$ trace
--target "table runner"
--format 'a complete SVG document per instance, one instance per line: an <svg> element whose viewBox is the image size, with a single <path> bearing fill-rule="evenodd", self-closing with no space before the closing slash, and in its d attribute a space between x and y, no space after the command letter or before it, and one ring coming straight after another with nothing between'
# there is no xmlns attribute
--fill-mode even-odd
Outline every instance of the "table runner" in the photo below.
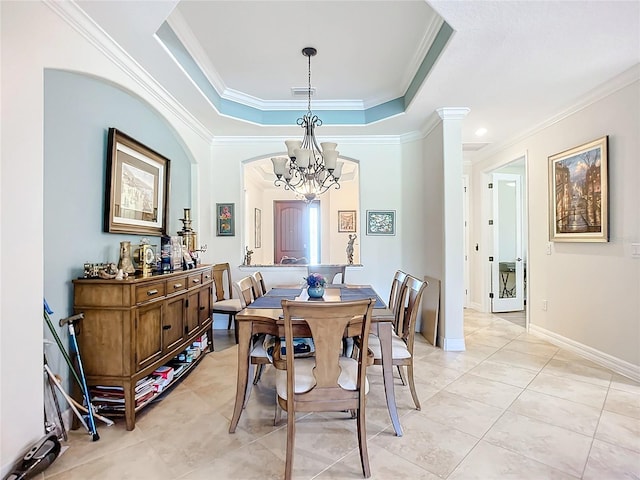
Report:
<svg viewBox="0 0 640 480"><path fill-rule="evenodd" d="M302 292L302 288L273 288L267 292L264 296L257 298L250 306L250 308L263 308L267 309L280 308L282 299L294 300L296 297L300 296ZM328 288L340 288L340 295L342 300L353 300L369 298L376 298L376 302L373 308L386 308L385 304L376 293L374 289L369 287L365 287L351 288L347 286L332 285Z"/></svg>

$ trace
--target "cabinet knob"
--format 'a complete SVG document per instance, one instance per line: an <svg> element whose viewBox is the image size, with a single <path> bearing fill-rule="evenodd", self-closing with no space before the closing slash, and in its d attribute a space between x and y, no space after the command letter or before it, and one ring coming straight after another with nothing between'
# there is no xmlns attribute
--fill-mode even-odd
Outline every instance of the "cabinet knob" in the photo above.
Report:
<svg viewBox="0 0 640 480"><path fill-rule="evenodd" d="M161 328L164 330L168 330L172 328L172 326L170 325L165 325Z"/></svg>
<svg viewBox="0 0 640 480"><path fill-rule="evenodd" d="M192 279L192 282L196 284L200 282L200 279L194 279L196 278Z"/></svg>
<svg viewBox="0 0 640 480"><path fill-rule="evenodd" d="M151 290L147 291L147 295L150 296L152 296L158 294L158 290L156 289Z"/></svg>
<svg viewBox="0 0 640 480"><path fill-rule="evenodd" d="M182 284L178 283L177 283L175 284L174 285L174 289L178 289L182 287Z"/></svg>
<svg viewBox="0 0 640 480"><path fill-rule="evenodd" d="M199 309L199 310L203 310L206 308L204 306L200 306Z"/></svg>

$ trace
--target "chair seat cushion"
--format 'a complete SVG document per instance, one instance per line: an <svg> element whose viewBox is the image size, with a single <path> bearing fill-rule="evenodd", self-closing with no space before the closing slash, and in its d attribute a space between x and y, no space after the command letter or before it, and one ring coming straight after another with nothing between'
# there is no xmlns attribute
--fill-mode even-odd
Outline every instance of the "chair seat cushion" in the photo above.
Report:
<svg viewBox="0 0 640 480"><path fill-rule="evenodd" d="M232 299L223 300L212 303L212 311L222 312L226 312L235 313L240 312L243 308L239 299L234 298Z"/></svg>
<svg viewBox="0 0 640 480"><path fill-rule="evenodd" d="M315 365L315 357L309 357L305 358L297 358L294 360L295 364L295 382L294 393L303 393L308 391L315 386L316 382L313 373L313 369ZM341 372L338 379L338 383L344 390L356 390L358 368L358 364L356 360L348 357L340 357L339 364L341 368ZM287 370L276 370L276 387L278 395L282 398L286 400L287 396ZM365 395L369 389L368 379L365 382Z"/></svg>
<svg viewBox="0 0 640 480"><path fill-rule="evenodd" d="M392 335L392 358L397 359L406 359L411 358L411 354L402 338L401 338L394 333ZM382 354L379 336L370 333L368 346L373 354L375 359L382 359Z"/></svg>

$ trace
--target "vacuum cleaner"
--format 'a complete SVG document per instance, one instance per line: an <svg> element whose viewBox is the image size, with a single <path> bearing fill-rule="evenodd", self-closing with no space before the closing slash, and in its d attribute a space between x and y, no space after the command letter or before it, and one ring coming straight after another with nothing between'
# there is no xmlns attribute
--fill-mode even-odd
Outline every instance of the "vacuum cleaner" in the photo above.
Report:
<svg viewBox="0 0 640 480"><path fill-rule="evenodd" d="M6 476L4 480L26 480L41 472L53 463L60 453L61 445L55 433L53 432L44 436L34 444L32 448L26 453L20 465Z"/></svg>

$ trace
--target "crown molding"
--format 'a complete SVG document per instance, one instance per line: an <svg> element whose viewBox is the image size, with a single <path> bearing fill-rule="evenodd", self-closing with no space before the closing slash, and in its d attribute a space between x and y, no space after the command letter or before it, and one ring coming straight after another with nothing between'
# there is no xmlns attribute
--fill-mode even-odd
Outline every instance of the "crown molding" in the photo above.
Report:
<svg viewBox="0 0 640 480"><path fill-rule="evenodd" d="M65 21L103 54L110 61L127 75L156 102L165 108L201 138L209 142L214 135L205 127L168 92L110 36L91 19L74 1L61 2L50 0L43 0L43 3Z"/></svg>
<svg viewBox="0 0 640 480"><path fill-rule="evenodd" d="M292 136L215 136L211 142L212 146L232 146L252 144L259 144L276 142L284 144L284 141L290 139ZM401 136L391 135L369 135L367 136L332 136L331 140L339 144L358 145L398 145L403 143Z"/></svg>
<svg viewBox="0 0 640 480"><path fill-rule="evenodd" d="M640 62L616 76L588 92L570 107L569 107L546 120L524 131L508 140L490 146L483 150L481 155L474 159L473 163L480 162L490 157L503 150L515 145L563 120L581 111L597 102L634 83L640 81Z"/></svg>

